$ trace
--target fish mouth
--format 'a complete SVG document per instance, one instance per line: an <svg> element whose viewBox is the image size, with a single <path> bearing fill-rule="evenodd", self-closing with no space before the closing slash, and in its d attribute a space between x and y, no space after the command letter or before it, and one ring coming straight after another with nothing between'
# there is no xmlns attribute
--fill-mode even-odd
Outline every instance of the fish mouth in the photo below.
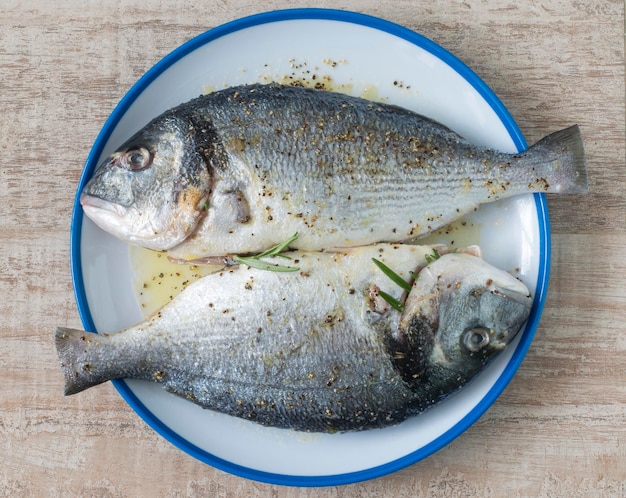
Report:
<svg viewBox="0 0 626 498"><path fill-rule="evenodd" d="M103 230L119 238L124 239L126 230L128 208L123 206L83 192L80 197L80 202L86 216L94 223Z"/></svg>
<svg viewBox="0 0 626 498"><path fill-rule="evenodd" d="M88 216L92 219L92 214L102 213L102 214L106 213L115 215L118 217L122 218L126 215L128 208L116 203L111 202L101 198L85 193L81 193L79 201L83 209Z"/></svg>
<svg viewBox="0 0 626 498"><path fill-rule="evenodd" d="M154 250L167 250L180 242L177 233L176 226L172 224L163 228L149 224L142 224L141 218L132 206L127 207L87 193L81 193L80 202L85 214L93 223L106 232L120 240Z"/></svg>

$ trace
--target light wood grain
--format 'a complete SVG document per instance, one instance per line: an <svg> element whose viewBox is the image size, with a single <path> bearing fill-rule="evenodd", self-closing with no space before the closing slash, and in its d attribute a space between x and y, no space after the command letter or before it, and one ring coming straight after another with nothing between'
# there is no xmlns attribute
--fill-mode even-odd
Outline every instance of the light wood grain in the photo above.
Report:
<svg viewBox="0 0 626 498"><path fill-rule="evenodd" d="M169 444L147 427L108 384L69 399L62 396L62 380L51 340L55 326L81 326L73 296L69 265L69 224L74 193L88 152L105 119L132 84L159 59L184 42L214 26L258 11L310 5L303 1L246 2L242 0L161 2L144 0L66 1L4 0L0 6L0 272L0 370L3 374L0 403L0 496L223 496L326 497L501 496L626 496L626 206L624 40L624 1L546 0L542 2L401 0L320 2L316 6L357 10L402 24L446 47L474 69L505 103L530 143L551 131L578 121L585 136L591 193L576 198L549 198L553 235L553 259L549 294L541 324L525 361L506 391L484 416L462 436L427 459L394 474L371 481L337 488L301 489L265 485L226 474L200 463Z"/></svg>

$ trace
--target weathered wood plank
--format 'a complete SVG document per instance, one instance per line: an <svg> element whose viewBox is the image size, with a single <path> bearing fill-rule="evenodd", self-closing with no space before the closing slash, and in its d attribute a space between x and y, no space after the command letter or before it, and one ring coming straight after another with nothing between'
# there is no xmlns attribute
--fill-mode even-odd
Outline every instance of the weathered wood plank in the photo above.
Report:
<svg viewBox="0 0 626 498"><path fill-rule="evenodd" d="M624 1L448 1L443 4L422 0L344 1L340 7L383 17L418 31L453 52L485 80L511 112L530 143L559 128L578 121L586 138L590 191L587 196L548 198L554 236L550 289L541 325L519 372L493 407L467 432L433 456L406 469L373 481L329 489L292 489L251 482L208 467L176 449L147 427L109 385L65 399L52 339L55 326L80 326L72 289L69 267L69 224L75 190L88 152L105 119L129 88L152 65L183 42L213 26L266 9L308 6L307 2L274 0L261 4L236 0L185 3L138 0L106 0L101 2L4 0L0 8L0 290L0 367L5 374L0 405L0 489L6 496L273 496L277 497L444 496L626 496L626 261L624 257L626 210L624 38Z"/></svg>

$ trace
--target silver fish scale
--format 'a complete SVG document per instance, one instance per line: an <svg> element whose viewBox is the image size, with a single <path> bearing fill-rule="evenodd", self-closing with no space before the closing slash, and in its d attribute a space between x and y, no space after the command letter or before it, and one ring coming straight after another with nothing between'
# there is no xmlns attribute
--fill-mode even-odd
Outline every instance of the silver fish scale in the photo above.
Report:
<svg viewBox="0 0 626 498"><path fill-rule="evenodd" d="M255 226L228 226L223 230L239 236L224 242L223 252L237 251L240 241L258 235L266 221L278 221L270 229L276 238L283 241L296 231L301 235L293 246L311 249L368 243L362 236L375 225L379 240L401 240L426 233L472 210L479 204L497 197L500 190L489 186L515 183L515 174L507 165L511 159L509 155L488 151L480 152L453 132L427 119L405 110L333 93L272 85L256 85L226 90L202 97L185 105L198 126L209 123L224 150L228 163L220 174L221 189L242 191L250 204L251 219ZM219 236L208 222L199 227L197 235L173 251L173 255L194 252L194 244L205 247L215 243ZM265 218L265 210L273 212L273 216ZM218 214L211 221L227 216Z"/></svg>
<svg viewBox="0 0 626 498"><path fill-rule="evenodd" d="M388 108L377 104L333 93L314 91L290 95L291 87L253 86L246 95L240 90L233 90L239 105L234 105L228 91L219 92L214 102L207 105L205 118L209 120L230 155L245 158L244 163L260 171L260 175L289 191L299 186L305 175L308 182L318 182L330 187L340 179L343 184L357 184L372 191L380 190L381 185L396 187L403 184L415 183L415 169L421 171L424 178L431 178L436 173L457 174L463 177L470 175L477 178L486 175L484 164L479 161L463 161L476 153L475 148L462 141L458 135L426 119L416 120L416 115L395 107Z"/></svg>
<svg viewBox="0 0 626 498"><path fill-rule="evenodd" d="M224 288L216 289L214 279L203 279L193 284L172 305L165 308L146 326L137 330L134 364L147 365L143 377L149 377L155 371L163 372L162 381L166 389L203 406L268 425L315 431L353 430L398 422L425 405L417 393L410 389L393 366L381 338L397 326L399 314L383 317L364 309L363 289L369 280L387 281L366 256L377 253L383 260L385 255L369 250L354 261L354 269L347 272L327 263L319 263L314 256L300 259L301 273L281 274L258 271L224 271ZM408 249L397 252L396 261L412 267L423 258L424 248ZM297 303L303 290L315 296L304 310ZM258 307L241 306L241 296L256 300ZM120 336L120 346L128 350L128 341ZM352 293L346 291L352 283L359 291ZM398 293L392 283L389 292Z"/></svg>
<svg viewBox="0 0 626 498"><path fill-rule="evenodd" d="M469 329L471 334L478 324L498 332L492 341L511 340L528 315L532 302L524 285L508 274L468 259L468 254L444 254L432 264L440 269L420 274L406 303L408 316L380 304L375 295L380 289L401 300L402 289L378 269L371 258L381 260L407 281L409 272L423 267L432 247L380 244L333 253L291 252L292 261L300 266L300 272L281 274L241 267L206 276L192 284L146 321L109 336L64 329L57 330L56 345L66 379L66 395L111 379L128 377L159 382L168 390L201 406L270 426L324 432L367 429L397 423L429 407L467 382L484 364L486 351L475 355L464 352L461 339ZM482 307L482 295L492 296L492 307ZM484 287L486 283L503 287L494 295ZM456 323L439 327L451 315ZM493 346L495 355L503 348ZM441 294L433 285L446 289Z"/></svg>

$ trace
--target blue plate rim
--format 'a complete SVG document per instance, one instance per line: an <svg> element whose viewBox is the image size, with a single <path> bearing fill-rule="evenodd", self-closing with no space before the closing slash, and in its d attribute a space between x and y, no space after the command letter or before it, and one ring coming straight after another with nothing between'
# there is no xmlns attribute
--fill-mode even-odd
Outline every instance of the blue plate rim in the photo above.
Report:
<svg viewBox="0 0 626 498"><path fill-rule="evenodd" d="M305 20L324 20L351 23L379 30L405 40L429 52L444 62L470 83L494 111L505 127L518 151L526 149L527 145L521 131L504 105L488 86L464 63L445 49L424 36L392 22L368 15L350 11L319 8L299 8L265 12L241 18L213 28L191 39L160 60L137 81L120 101L104 124L89 154L78 186L73 208L70 232L70 258L72 278L79 315L86 330L95 331L84 288L80 250L83 216L79 200L80 192L92 173L107 141L120 119L145 88L169 67L189 53L206 44L231 33L255 26L282 21ZM539 246L544 257L539 262L536 293L530 316L519 343L505 369L494 385L474 409L442 435L425 446L400 458L375 467L354 472L322 476L286 475L261 471L242 466L217 457L181 437L160 421L135 395L123 380L112 381L121 396L150 427L172 444L191 456L220 470L256 481L288 486L315 487L350 484L386 475L418 462L450 443L477 421L494 402L513 378L529 348L539 323L547 293L551 251L550 225L546 199L544 194L534 194L539 224Z"/></svg>

